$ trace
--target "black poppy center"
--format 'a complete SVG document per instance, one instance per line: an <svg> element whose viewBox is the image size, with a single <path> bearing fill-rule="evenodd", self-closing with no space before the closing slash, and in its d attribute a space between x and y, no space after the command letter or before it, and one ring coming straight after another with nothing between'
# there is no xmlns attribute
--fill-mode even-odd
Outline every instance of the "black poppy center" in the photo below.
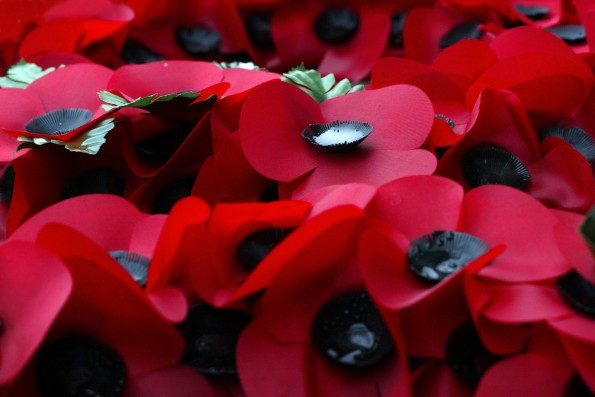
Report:
<svg viewBox="0 0 595 397"><path fill-rule="evenodd" d="M472 323L465 323L454 330L448 339L445 348L445 354L447 362L455 374L464 380L473 384L477 384L485 372L501 358L487 350L481 341L479 336L475 328Z"/></svg>
<svg viewBox="0 0 595 397"><path fill-rule="evenodd" d="M516 11L533 20L538 20L546 18L549 14L549 8L546 6L540 5L522 4L518 3L514 5Z"/></svg>
<svg viewBox="0 0 595 397"><path fill-rule="evenodd" d="M160 190L157 193L154 197L152 202L151 211L154 214L168 214L176 203L183 198L191 195L196 177L196 175L188 175L175 179L166 185Z"/></svg>
<svg viewBox="0 0 595 397"><path fill-rule="evenodd" d="M147 282L148 272L150 263L150 259L140 254L123 250L115 250L108 252L110 256L121 265L140 286L145 287Z"/></svg>
<svg viewBox="0 0 595 397"><path fill-rule="evenodd" d="M576 271L573 270L558 279L556 285L559 293L571 307L580 313L590 316L595 316L595 285L583 277Z"/></svg>
<svg viewBox="0 0 595 397"><path fill-rule="evenodd" d="M595 142L584 130L577 126L564 127L555 125L543 128L539 132L541 140L551 136L561 138L569 144L576 150L583 155L587 161L591 164L595 163Z"/></svg>
<svg viewBox="0 0 595 397"><path fill-rule="evenodd" d="M8 165L4 171L0 180L0 201L10 201L12 197L13 190L15 179L15 173L13 165Z"/></svg>
<svg viewBox="0 0 595 397"><path fill-rule="evenodd" d="M216 52L220 47L222 40L222 38L219 32L205 25L199 25L192 27L177 27L175 31L175 39L179 46L187 53L194 56L198 56L210 54Z"/></svg>
<svg viewBox="0 0 595 397"><path fill-rule="evenodd" d="M586 43L586 31L584 26L579 24L568 24L564 25L553 26L545 29L547 30L561 39L566 43L570 45L577 45Z"/></svg>
<svg viewBox="0 0 595 397"><path fill-rule="evenodd" d="M68 181L64 187L60 195L60 199L62 200L87 194L93 194L97 193L123 196L125 189L125 181L116 171L110 168L97 168L85 171L77 175Z"/></svg>
<svg viewBox="0 0 595 397"><path fill-rule="evenodd" d="M282 241L294 230L291 228L269 228L257 231L245 237L238 245L236 251L236 256L239 262L245 270L250 271L254 270L263 259Z"/></svg>
<svg viewBox="0 0 595 397"><path fill-rule="evenodd" d="M75 397L88 396L117 397L124 388L127 372L123 359L113 348L95 339L85 336L70 336L52 342L41 347L36 358L36 376L37 382L44 396L51 397Z"/></svg>
<svg viewBox="0 0 595 397"><path fill-rule="evenodd" d="M335 152L341 152L348 151L354 148L358 145L372 132L373 128L370 124L364 122L354 121L334 121L327 124L310 124L308 129L302 130L302 136L315 146L321 147L328 151Z"/></svg>
<svg viewBox="0 0 595 397"><path fill-rule="evenodd" d="M186 345L183 362L202 373L210 375L228 375L237 373L235 355L237 342L241 333L251 320L244 311L237 310L217 309L205 304L199 304L191 307L185 320L178 327L185 340Z"/></svg>
<svg viewBox="0 0 595 397"><path fill-rule="evenodd" d="M422 236L411 241L407 253L407 260L409 268L414 274L427 281L434 283L439 282L456 272L471 262L485 253L489 248L487 244L480 239L472 235L466 233L451 231L434 231L432 233Z"/></svg>
<svg viewBox="0 0 595 397"><path fill-rule="evenodd" d="M313 24L313 29L317 37L322 41L331 44L338 44L346 42L354 36L358 29L360 21L358 15L354 12L344 8L332 7L327 9L318 15Z"/></svg>
<svg viewBox="0 0 595 397"><path fill-rule="evenodd" d="M455 26L443 35L439 43L440 48L444 49L462 40L467 39L480 39L483 33L480 27L480 23L473 21L467 21L459 24Z"/></svg>
<svg viewBox="0 0 595 397"><path fill-rule="evenodd" d="M464 154L461 160L461 168L463 176L468 184L473 187L491 184L498 184L510 186L522 190L530 181L530 174L527 168L521 160L505 149L495 146L486 144L477 146Z"/></svg>
<svg viewBox="0 0 595 397"><path fill-rule="evenodd" d="M92 112L86 109L76 108L61 108L33 118L25 126L25 130L28 132L48 135L53 136L63 135L80 127L91 121L93 116Z"/></svg>
<svg viewBox="0 0 595 397"><path fill-rule="evenodd" d="M403 32L406 16L407 18L407 11L402 11L393 13L390 17L390 32L388 42L392 45L396 47L403 47Z"/></svg>
<svg viewBox="0 0 595 397"><path fill-rule="evenodd" d="M562 397L594 397L595 395L589 388L578 374L574 373L570 378L566 384L564 390Z"/></svg>
<svg viewBox="0 0 595 397"><path fill-rule="evenodd" d="M250 15L245 21L245 26L248 37L252 44L259 48L270 49L274 47L274 43L271 31L272 14L268 13L256 13Z"/></svg>
<svg viewBox="0 0 595 397"><path fill-rule="evenodd" d="M311 326L311 339L314 346L324 355L334 361L350 367L361 368L368 368L382 361L394 351L394 344L390 333L368 294L364 292L349 292L338 296L325 303L316 314Z"/></svg>
<svg viewBox="0 0 595 397"><path fill-rule="evenodd" d="M152 135L137 142L134 145L135 152L141 157L146 160L159 163L163 163L170 159L173 155L181 146L192 130L185 128L180 128L178 129L168 130L167 132L158 134Z"/></svg>
<svg viewBox="0 0 595 397"><path fill-rule="evenodd" d="M122 50L120 55L123 61L128 64L142 64L150 62L159 61L165 59L163 56L151 50L139 41L131 38L127 38L123 45Z"/></svg>

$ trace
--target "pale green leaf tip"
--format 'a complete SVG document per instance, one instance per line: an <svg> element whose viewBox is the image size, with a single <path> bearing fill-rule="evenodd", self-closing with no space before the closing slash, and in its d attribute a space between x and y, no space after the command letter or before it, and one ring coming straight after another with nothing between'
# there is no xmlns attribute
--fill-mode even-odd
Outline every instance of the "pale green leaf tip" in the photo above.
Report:
<svg viewBox="0 0 595 397"><path fill-rule="evenodd" d="M288 72L283 74L281 81L297 86L318 102L320 103L327 100L353 92L363 90L363 85L352 86L348 79L344 79L336 83L335 75L331 73L323 77L318 71L311 69L306 69L304 62L298 66L293 68Z"/></svg>
<svg viewBox="0 0 595 397"><path fill-rule="evenodd" d="M45 69L45 70L33 63L29 63L22 59L7 69L7 75L0 78L0 88L25 88L34 81L55 70L56 68L52 67Z"/></svg>

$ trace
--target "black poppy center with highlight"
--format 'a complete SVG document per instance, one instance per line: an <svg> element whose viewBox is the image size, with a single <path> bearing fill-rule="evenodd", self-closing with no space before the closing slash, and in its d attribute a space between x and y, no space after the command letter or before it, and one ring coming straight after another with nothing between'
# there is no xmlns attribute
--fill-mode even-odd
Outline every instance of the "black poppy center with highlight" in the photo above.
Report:
<svg viewBox="0 0 595 397"><path fill-rule="evenodd" d="M216 309L206 304L198 304L191 307L186 318L178 327L186 343L185 351L182 361L203 374L212 375L231 375L237 373L236 364L236 347L240 334L250 321L250 317L243 311L239 310Z"/></svg>
<svg viewBox="0 0 595 397"><path fill-rule="evenodd" d="M367 123L358 121L337 121L325 124L310 124L308 129L302 130L302 137L306 139L312 144L322 148L330 152L344 152L352 150L360 144L363 140L369 136L373 129L371 125Z"/></svg>
<svg viewBox="0 0 595 397"><path fill-rule="evenodd" d="M62 190L60 196L60 200L62 200L87 194L94 194L96 193L117 195L123 197L126 185L125 181L118 172L110 168L96 168L87 170L75 176L68 181Z"/></svg>
<svg viewBox="0 0 595 397"><path fill-rule="evenodd" d="M148 161L159 163L164 163L171 158L174 154L181 146L191 132L192 128L187 128L182 127L169 130L163 133L155 134L134 143L134 150L140 157Z"/></svg>
<svg viewBox="0 0 595 397"><path fill-rule="evenodd" d="M577 126L564 127L556 125L552 125L544 128L539 131L539 135L542 140L548 137L557 137L564 140L582 155L591 164L595 164L595 141L581 128Z"/></svg>
<svg viewBox="0 0 595 397"><path fill-rule="evenodd" d="M127 370L124 361L117 351L103 342L87 336L69 336L49 343L41 347L36 357L35 364L35 370L37 383L43 395L47 397L74 397L89 396L118 397L124 388L127 374Z"/></svg>
<svg viewBox="0 0 595 397"><path fill-rule="evenodd" d="M546 30L555 35L569 45L576 45L585 44L587 40L585 26L578 24L568 24L564 25L560 25L545 28Z"/></svg>
<svg viewBox="0 0 595 397"><path fill-rule="evenodd" d="M236 251L236 257L243 268L249 272L253 271L268 254L295 229L289 228L275 227L256 231L245 237L238 245Z"/></svg>
<svg viewBox="0 0 595 397"><path fill-rule="evenodd" d="M217 52L221 46L222 38L219 32L206 25L202 24L194 27L177 27L175 30L175 39L178 45L188 54L194 56L199 56L211 54Z"/></svg>
<svg viewBox="0 0 595 397"><path fill-rule="evenodd" d="M461 159L461 170L464 178L471 187L476 187L491 184L497 184L510 186L521 190L525 188L530 181L531 178L528 170L521 160L505 149L491 144L482 144L466 152Z"/></svg>
<svg viewBox="0 0 595 397"><path fill-rule="evenodd" d="M451 46L460 41L466 39L479 39L483 36L483 32L480 28L481 23L474 21L467 21L459 24L455 26L445 33L440 40L439 45L440 49L444 49Z"/></svg>
<svg viewBox="0 0 595 397"><path fill-rule="evenodd" d="M524 4L516 3L514 7L516 11L533 20L539 20L544 19L548 17L550 11L548 7L543 5L528 4Z"/></svg>
<svg viewBox="0 0 595 397"><path fill-rule="evenodd" d="M313 24L313 29L316 36L322 41L329 44L339 44L347 42L355 35L359 28L360 23L358 15L349 9L336 7L332 7L327 9L318 15Z"/></svg>
<svg viewBox="0 0 595 397"><path fill-rule="evenodd" d="M349 367L360 368L369 368L381 362L393 352L395 348L391 335L367 292L349 292L338 296L325 303L317 312L311 326L311 339L314 346L325 356L333 361Z"/></svg>
<svg viewBox="0 0 595 397"><path fill-rule="evenodd" d="M588 316L595 317L595 285L583 277L576 271L573 270L558 279L556 283L557 290L567 303L575 310L580 313Z"/></svg>
<svg viewBox="0 0 595 397"><path fill-rule="evenodd" d="M122 50L120 56L125 63L130 64L141 64L163 60L165 59L165 57L153 51L147 47L139 41L131 38L127 38L123 45Z"/></svg>
<svg viewBox="0 0 595 397"><path fill-rule="evenodd" d="M407 253L407 261L409 269L417 276L426 281L433 283L438 283L459 270L488 251L489 246L480 239L472 235L465 233L453 231L434 231L432 233L422 236L411 241Z"/></svg>
<svg viewBox="0 0 595 397"><path fill-rule="evenodd" d="M137 283L142 287L145 287L147 282L150 259L145 256L138 253L120 250L109 251L109 255L125 269L133 279Z"/></svg>
<svg viewBox="0 0 595 397"><path fill-rule="evenodd" d="M65 134L74 130L86 124L93 119L93 113L87 109L75 108L61 108L33 118L25 124L25 131L32 133L42 134L50 136L57 136Z"/></svg>
<svg viewBox="0 0 595 397"><path fill-rule="evenodd" d="M270 13L254 13L247 17L244 23L248 37L251 43L256 47L264 49L274 49L274 43L271 30L272 14Z"/></svg>

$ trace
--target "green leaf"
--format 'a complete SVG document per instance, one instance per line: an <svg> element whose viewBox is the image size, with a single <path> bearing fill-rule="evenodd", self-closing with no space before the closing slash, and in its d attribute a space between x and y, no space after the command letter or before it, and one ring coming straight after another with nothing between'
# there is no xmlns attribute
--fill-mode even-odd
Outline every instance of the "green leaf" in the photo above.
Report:
<svg viewBox="0 0 595 397"><path fill-rule="evenodd" d="M587 215L582 224L580 230L585 240L595 255L595 207L593 207Z"/></svg>
<svg viewBox="0 0 595 397"><path fill-rule="evenodd" d="M9 68L6 76L0 78L0 88L25 88L34 81L43 76L55 70L55 68L51 67L44 70L36 64L26 62L23 58L21 60Z"/></svg>
<svg viewBox="0 0 595 397"><path fill-rule="evenodd" d="M267 69L258 66L252 62L242 62L234 61L227 63L229 62L221 62L213 61L213 63L217 66L222 69L237 68L249 70L255 70L266 71Z"/></svg>
<svg viewBox="0 0 595 397"><path fill-rule="evenodd" d="M195 99L201 96L200 92L196 91L185 91L158 96L158 94L154 94L144 97L140 97L131 101L121 96L108 91L99 91L98 94L99 98L107 104L102 104L102 108L107 111L114 109L118 109L126 107L141 108L147 108L156 102L168 102L178 98Z"/></svg>
<svg viewBox="0 0 595 397"><path fill-rule="evenodd" d="M344 79L336 83L335 77L332 73L322 77L320 73L312 69L306 69L303 63L299 66L292 69L288 72L283 74L282 81L295 85L308 94L319 103L329 99L344 95L353 92L363 90L363 85L357 85L352 87L351 83L348 79Z"/></svg>

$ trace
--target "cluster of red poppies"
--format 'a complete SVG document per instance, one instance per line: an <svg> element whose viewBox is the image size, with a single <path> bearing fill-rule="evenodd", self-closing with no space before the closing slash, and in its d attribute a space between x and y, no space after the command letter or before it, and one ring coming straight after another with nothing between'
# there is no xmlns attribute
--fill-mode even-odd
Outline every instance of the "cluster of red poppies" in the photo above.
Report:
<svg viewBox="0 0 595 397"><path fill-rule="evenodd" d="M578 397L595 395L595 241L595 36L595 5L589 0L300 1L288 0L152 1L10 0L0 16L0 62L6 69L0 87L0 388L0 397L134 396L275 397L525 396Z"/></svg>

